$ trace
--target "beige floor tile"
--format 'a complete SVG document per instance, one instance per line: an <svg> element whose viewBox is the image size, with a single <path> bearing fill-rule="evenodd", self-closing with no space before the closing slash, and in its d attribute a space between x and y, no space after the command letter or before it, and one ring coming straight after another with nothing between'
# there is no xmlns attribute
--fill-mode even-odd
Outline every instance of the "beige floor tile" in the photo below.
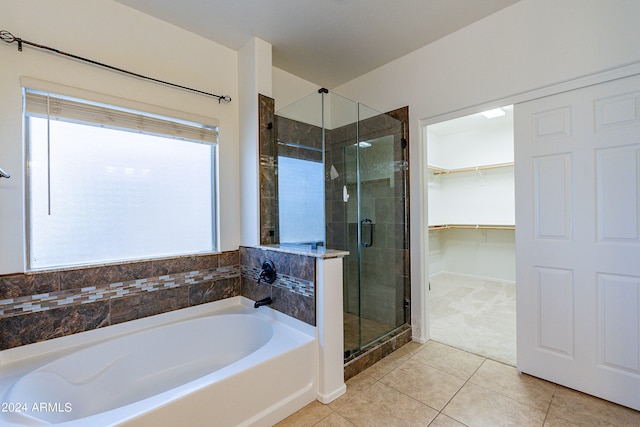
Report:
<svg viewBox="0 0 640 427"><path fill-rule="evenodd" d="M551 403L549 414L568 420L579 426L614 426L618 427L627 426L640 426L640 412L588 395L560 386L558 386Z"/></svg>
<svg viewBox="0 0 640 427"><path fill-rule="evenodd" d="M411 359L404 363L387 375L383 377L380 381L389 386L435 409L440 410L445 406L464 384L465 380L415 360Z"/></svg>
<svg viewBox="0 0 640 427"><path fill-rule="evenodd" d="M434 341L429 341L421 350L413 355L412 358L428 365L464 379L469 379L485 359L482 357L439 343Z"/></svg>
<svg viewBox="0 0 640 427"><path fill-rule="evenodd" d="M541 427L545 418L545 412L539 410L506 397L500 394L468 382L444 409L442 413L468 426L474 427L517 426L521 427L530 426Z"/></svg>
<svg viewBox="0 0 640 427"><path fill-rule="evenodd" d="M332 414L320 421L315 427L354 427L354 424L350 422L341 416L336 413L332 413Z"/></svg>
<svg viewBox="0 0 640 427"><path fill-rule="evenodd" d="M546 412L549 408L556 386L555 384L524 374L518 374L516 368L497 362L487 359L468 381L504 395L510 398L529 405Z"/></svg>
<svg viewBox="0 0 640 427"><path fill-rule="evenodd" d="M421 350L423 349L426 344L422 344L415 342L411 341L406 344L397 350L393 353L391 354L396 354L404 356L409 357Z"/></svg>
<svg viewBox="0 0 640 427"><path fill-rule="evenodd" d="M391 355L384 358L362 372L378 380L396 368L404 362L408 358L402 357L390 357Z"/></svg>
<svg viewBox="0 0 640 427"><path fill-rule="evenodd" d="M545 420L545 422L543 427L580 427L575 424L563 419L553 415L548 414Z"/></svg>
<svg viewBox="0 0 640 427"><path fill-rule="evenodd" d="M466 427L465 425L453 419L442 414L439 414L434 421L430 424L429 423L429 427Z"/></svg>
<svg viewBox="0 0 640 427"><path fill-rule="evenodd" d="M328 405L332 410L336 410L342 406L350 400L356 395L374 384L378 380L370 375L368 375L366 371L358 374L350 379L346 382L347 392L335 400Z"/></svg>
<svg viewBox="0 0 640 427"><path fill-rule="evenodd" d="M275 425L281 427L291 426L300 427L313 426L334 412L327 406L317 401L315 401Z"/></svg>
<svg viewBox="0 0 640 427"><path fill-rule="evenodd" d="M374 426L426 426L437 416L438 412L431 408L377 381L377 383L356 396L336 412L341 416L357 426L369 427Z"/></svg>

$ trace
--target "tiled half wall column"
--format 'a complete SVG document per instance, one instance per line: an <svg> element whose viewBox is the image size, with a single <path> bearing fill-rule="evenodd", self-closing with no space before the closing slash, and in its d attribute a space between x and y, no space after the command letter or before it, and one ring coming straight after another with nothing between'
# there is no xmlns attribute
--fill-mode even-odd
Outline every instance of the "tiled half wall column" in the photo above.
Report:
<svg viewBox="0 0 640 427"><path fill-rule="evenodd" d="M268 297L274 299L271 308L316 327L316 312L315 277L316 273L315 258L310 256L273 250L266 247L240 247L241 278L241 294L246 297L255 301ZM277 279L271 284L263 282L257 284L263 262L268 259L272 261L276 267Z"/></svg>
<svg viewBox="0 0 640 427"><path fill-rule="evenodd" d="M241 284L242 295L253 300L258 300L269 296L273 299L272 308L316 327L316 337L318 341L318 400L326 405L346 392L344 381L343 336L343 261L348 252L336 250L298 248L294 246L272 245L274 246L240 247L242 278ZM271 260L276 267L277 279L271 284L258 281L262 265L265 260Z"/></svg>

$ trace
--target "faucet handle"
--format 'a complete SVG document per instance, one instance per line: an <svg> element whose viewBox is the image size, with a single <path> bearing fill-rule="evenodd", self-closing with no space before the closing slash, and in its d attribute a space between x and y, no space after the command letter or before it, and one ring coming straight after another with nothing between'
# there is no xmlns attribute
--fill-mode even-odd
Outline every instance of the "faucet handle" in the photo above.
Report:
<svg viewBox="0 0 640 427"><path fill-rule="evenodd" d="M277 272L274 263L270 260L265 260L262 265L262 269L259 275L258 284L263 280L267 283L271 284L276 280Z"/></svg>

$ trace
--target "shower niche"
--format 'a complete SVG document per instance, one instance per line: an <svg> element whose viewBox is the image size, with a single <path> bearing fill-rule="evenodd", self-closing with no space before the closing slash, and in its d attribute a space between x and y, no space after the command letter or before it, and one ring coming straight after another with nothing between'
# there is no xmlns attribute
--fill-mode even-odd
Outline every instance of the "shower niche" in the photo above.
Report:
<svg viewBox="0 0 640 427"><path fill-rule="evenodd" d="M273 99L260 95L260 148L261 244L291 245L346 250L351 254L344 260L344 348L346 362L403 333L408 337L410 311L409 254L408 107L383 114L356 102L323 89L275 112Z"/></svg>

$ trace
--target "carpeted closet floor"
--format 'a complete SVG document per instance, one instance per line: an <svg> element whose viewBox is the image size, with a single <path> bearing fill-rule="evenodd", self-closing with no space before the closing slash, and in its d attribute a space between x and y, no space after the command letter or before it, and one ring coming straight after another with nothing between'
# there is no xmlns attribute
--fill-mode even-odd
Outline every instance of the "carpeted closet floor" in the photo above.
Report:
<svg viewBox="0 0 640 427"><path fill-rule="evenodd" d="M431 339L466 351L514 366L516 362L516 327L515 284L484 280L447 273L440 273L431 277L430 306L430 325Z"/></svg>

